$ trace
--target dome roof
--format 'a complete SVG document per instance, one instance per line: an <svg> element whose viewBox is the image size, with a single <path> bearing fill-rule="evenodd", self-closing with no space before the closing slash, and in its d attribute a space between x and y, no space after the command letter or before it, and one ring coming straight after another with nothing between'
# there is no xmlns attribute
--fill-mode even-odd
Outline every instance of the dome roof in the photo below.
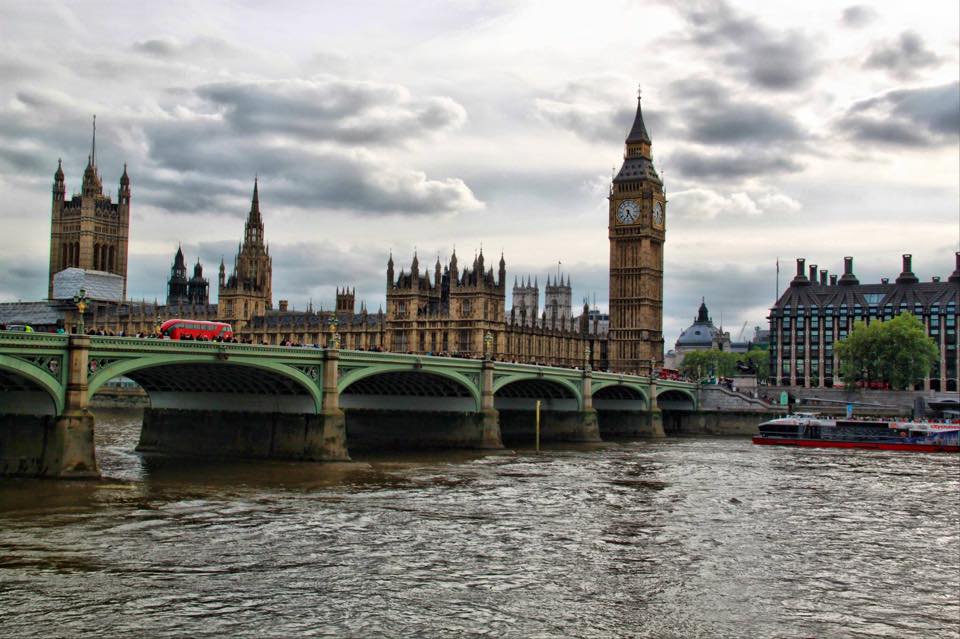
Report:
<svg viewBox="0 0 960 639"><path fill-rule="evenodd" d="M676 343L676 347L687 346L703 346L710 347L714 339L719 333L719 329L714 326L712 322L702 323L696 322L682 332Z"/></svg>
<svg viewBox="0 0 960 639"><path fill-rule="evenodd" d="M703 299L693 324L683 331L676 342L676 347L688 347L703 346L709 348L712 346L715 337L719 336L720 332L718 328L714 326L708 314L708 310L705 303Z"/></svg>

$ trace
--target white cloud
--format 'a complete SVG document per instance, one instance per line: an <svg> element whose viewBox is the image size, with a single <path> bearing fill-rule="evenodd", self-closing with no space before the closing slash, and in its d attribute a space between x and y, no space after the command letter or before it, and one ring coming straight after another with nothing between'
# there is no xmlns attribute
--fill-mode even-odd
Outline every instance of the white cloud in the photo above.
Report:
<svg viewBox="0 0 960 639"><path fill-rule="evenodd" d="M790 214L803 208L798 201L773 189L748 192L742 191L727 193L704 187L696 187L670 193L670 211L671 217L678 220L675 224L682 224L685 220L710 219L729 216L748 217Z"/></svg>

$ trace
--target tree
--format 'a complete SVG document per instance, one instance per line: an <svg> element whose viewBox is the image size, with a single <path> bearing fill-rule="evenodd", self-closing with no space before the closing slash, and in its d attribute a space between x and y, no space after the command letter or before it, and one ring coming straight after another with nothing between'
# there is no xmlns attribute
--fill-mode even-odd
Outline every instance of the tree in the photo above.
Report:
<svg viewBox="0 0 960 639"><path fill-rule="evenodd" d="M884 382L896 389L910 388L915 382L928 374L932 366L940 359L937 344L926 334L923 324L910 313L903 313L888 321L857 322L848 337L835 346L841 361L841 373L845 384L850 386L860 382L867 385L873 381Z"/></svg>

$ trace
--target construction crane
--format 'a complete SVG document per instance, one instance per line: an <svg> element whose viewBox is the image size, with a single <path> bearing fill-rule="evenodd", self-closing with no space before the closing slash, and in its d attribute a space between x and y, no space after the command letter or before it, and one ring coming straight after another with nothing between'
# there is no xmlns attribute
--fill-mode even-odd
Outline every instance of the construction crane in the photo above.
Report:
<svg viewBox="0 0 960 639"><path fill-rule="evenodd" d="M737 339L738 342L742 342L743 336L748 323L748 320L744 322Z"/></svg>

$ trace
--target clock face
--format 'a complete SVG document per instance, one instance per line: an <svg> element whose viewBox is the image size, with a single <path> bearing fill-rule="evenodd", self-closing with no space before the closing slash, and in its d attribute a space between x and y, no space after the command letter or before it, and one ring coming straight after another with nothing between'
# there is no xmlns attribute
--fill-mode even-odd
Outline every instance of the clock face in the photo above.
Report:
<svg viewBox="0 0 960 639"><path fill-rule="evenodd" d="M630 224L635 222L639 217L639 205L633 200L624 200L619 206L617 210L617 218L621 224Z"/></svg>
<svg viewBox="0 0 960 639"><path fill-rule="evenodd" d="M653 212L653 222L658 226L662 226L664 219L664 213L662 205L660 202L655 202Z"/></svg>

